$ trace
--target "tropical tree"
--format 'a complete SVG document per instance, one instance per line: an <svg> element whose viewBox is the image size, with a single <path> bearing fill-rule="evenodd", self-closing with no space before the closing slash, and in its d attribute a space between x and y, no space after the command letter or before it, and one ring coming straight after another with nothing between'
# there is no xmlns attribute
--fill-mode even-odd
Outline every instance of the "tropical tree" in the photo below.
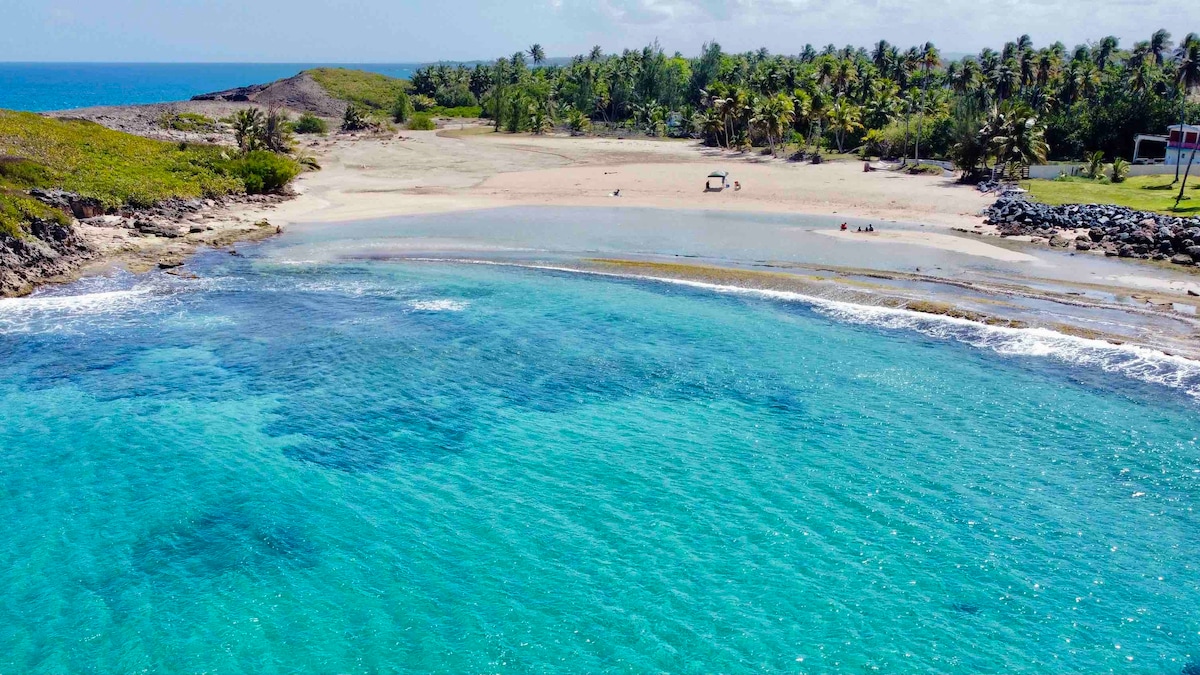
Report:
<svg viewBox="0 0 1200 675"><path fill-rule="evenodd" d="M1131 165L1128 161L1120 157L1116 157L1110 166L1110 178L1112 183L1120 183L1125 181Z"/></svg>
<svg viewBox="0 0 1200 675"><path fill-rule="evenodd" d="M250 107L236 112L233 117L232 127L237 145L242 152L247 153L262 148L262 141L264 118L262 111L256 107Z"/></svg>
<svg viewBox="0 0 1200 675"><path fill-rule="evenodd" d="M923 129L924 114L930 75L933 68L940 65L941 61L939 52L932 42L926 42L922 50L920 59L924 74L922 86L922 98L917 130L916 142L914 146L914 163L919 163L919 152L920 140Z"/></svg>
<svg viewBox="0 0 1200 675"><path fill-rule="evenodd" d="M844 97L839 97L830 108L828 117L831 129L835 134L839 153L844 152L844 141L847 133L851 133L864 127L861 123L861 108L846 101Z"/></svg>
<svg viewBox="0 0 1200 675"><path fill-rule="evenodd" d="M767 138L771 154L777 156L776 149L776 140L782 138L783 129L791 126L795 118L795 108L792 99L785 94L781 93L771 97L763 99L755 106L754 115L752 121L762 129Z"/></svg>
<svg viewBox="0 0 1200 675"><path fill-rule="evenodd" d="M536 42L527 50L534 65L541 65L545 60L545 53L542 46Z"/></svg>
<svg viewBox="0 0 1200 675"><path fill-rule="evenodd" d="M1190 32L1180 44L1176 53L1176 73L1175 78L1178 88L1180 103L1180 116L1179 121L1181 142L1183 138L1183 126L1186 122L1186 104L1188 95L1200 84L1200 35ZM1180 161L1176 161L1176 168L1175 181L1179 181L1179 169Z"/></svg>
<svg viewBox="0 0 1200 675"><path fill-rule="evenodd" d="M1089 178L1096 179L1100 178L1103 174L1104 160L1104 152L1100 150L1096 150L1086 155L1086 165L1084 169L1084 175Z"/></svg>
<svg viewBox="0 0 1200 675"><path fill-rule="evenodd" d="M1017 168L1045 161L1049 149L1044 138L1044 127L1029 107L1021 102L1011 103L993 109L986 132L990 137L992 151L998 162L1003 162L1010 173L1014 172Z"/></svg>

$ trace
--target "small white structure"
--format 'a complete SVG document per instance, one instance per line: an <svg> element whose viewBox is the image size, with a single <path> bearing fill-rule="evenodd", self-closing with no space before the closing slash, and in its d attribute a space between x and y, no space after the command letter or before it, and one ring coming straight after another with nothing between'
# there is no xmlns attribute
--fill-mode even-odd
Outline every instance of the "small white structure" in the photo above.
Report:
<svg viewBox="0 0 1200 675"><path fill-rule="evenodd" d="M1136 165L1145 164L1150 164L1164 162L1158 157L1156 152L1153 157L1143 157L1141 153L1143 142L1151 143L1155 145L1162 144L1165 146L1168 142L1168 136L1142 134L1135 135L1135 145L1132 163Z"/></svg>
<svg viewBox="0 0 1200 675"><path fill-rule="evenodd" d="M1193 155L1197 155L1197 149L1200 149L1200 126L1194 125L1177 125L1170 126L1164 163L1168 165L1188 164L1193 161Z"/></svg>

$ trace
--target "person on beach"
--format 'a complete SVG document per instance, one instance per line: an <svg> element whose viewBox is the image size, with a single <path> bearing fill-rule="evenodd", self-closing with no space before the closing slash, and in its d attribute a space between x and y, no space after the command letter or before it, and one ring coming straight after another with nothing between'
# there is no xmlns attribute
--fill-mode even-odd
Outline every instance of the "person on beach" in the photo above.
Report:
<svg viewBox="0 0 1200 675"><path fill-rule="evenodd" d="M847 231L848 227L847 223L843 222L840 226L840 230L843 231Z"/></svg>

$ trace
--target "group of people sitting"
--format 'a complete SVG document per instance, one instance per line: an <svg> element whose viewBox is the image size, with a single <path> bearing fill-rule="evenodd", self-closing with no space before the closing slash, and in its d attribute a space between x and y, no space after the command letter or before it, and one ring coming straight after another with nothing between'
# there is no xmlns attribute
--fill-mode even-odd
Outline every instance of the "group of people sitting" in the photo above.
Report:
<svg viewBox="0 0 1200 675"><path fill-rule="evenodd" d="M875 230L872 224L868 224L865 228L860 226L856 230L856 232L874 232ZM840 227L840 231L848 231L848 223L843 222Z"/></svg>

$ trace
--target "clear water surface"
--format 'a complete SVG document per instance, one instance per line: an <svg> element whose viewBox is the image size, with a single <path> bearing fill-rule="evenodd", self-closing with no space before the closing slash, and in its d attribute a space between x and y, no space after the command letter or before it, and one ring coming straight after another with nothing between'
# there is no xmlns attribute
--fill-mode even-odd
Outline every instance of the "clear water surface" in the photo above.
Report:
<svg viewBox="0 0 1200 675"><path fill-rule="evenodd" d="M293 233L236 256L214 251L195 260L196 282L159 275L94 279L0 304L0 672L456 672L567 673L722 672L1177 673L1200 654L1199 457L1194 379L1138 377L1138 370L1105 372L1110 361L1057 358L1053 350L1099 350L1077 340L1014 351L1012 334L990 342L960 323L669 284L500 266L360 260L307 263L280 256L305 240Z"/></svg>

